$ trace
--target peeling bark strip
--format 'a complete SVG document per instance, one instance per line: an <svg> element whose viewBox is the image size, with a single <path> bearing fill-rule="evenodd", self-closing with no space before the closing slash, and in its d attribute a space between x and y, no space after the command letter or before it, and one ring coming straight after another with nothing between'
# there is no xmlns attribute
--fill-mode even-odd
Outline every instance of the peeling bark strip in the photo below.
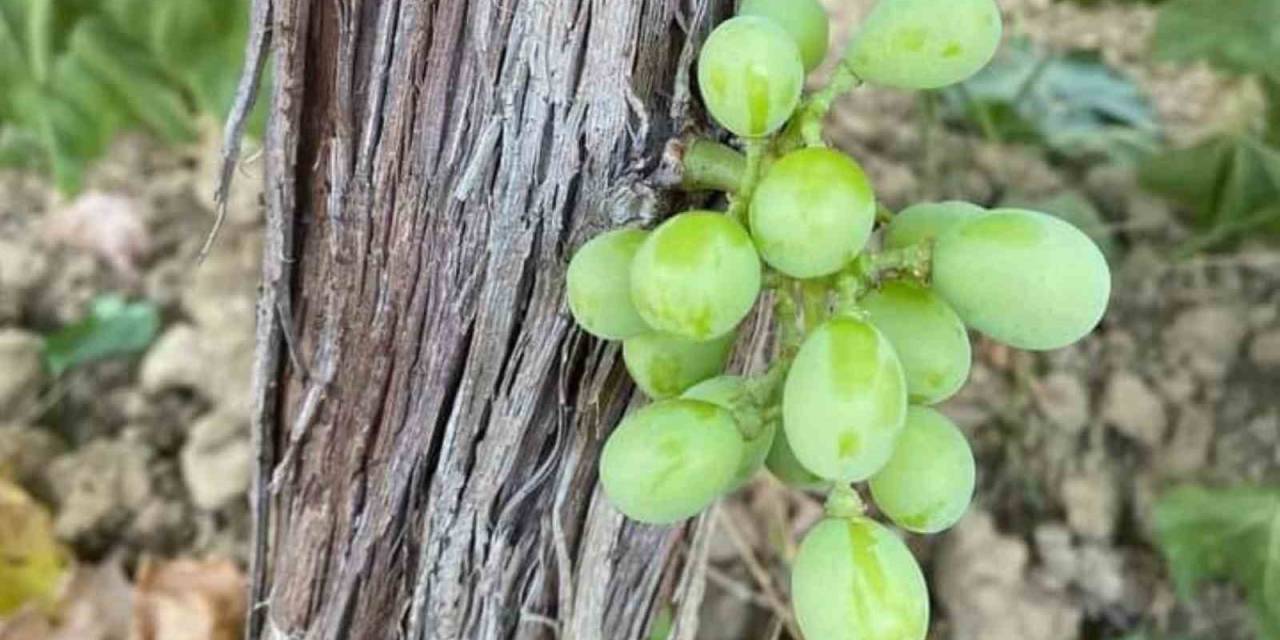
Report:
<svg viewBox="0 0 1280 640"><path fill-rule="evenodd" d="M259 515L251 638L506 638L639 639L659 601L679 600L678 636L692 638L710 517L690 531L639 526L623 520L594 489L600 442L631 400L616 348L587 340L574 330L561 302L566 254L595 232L628 220L648 220L669 206L642 183L687 112L687 77L697 42L732 3L722 0L257 0L255 34L274 43L272 114L266 144L268 226L255 374Z"/></svg>

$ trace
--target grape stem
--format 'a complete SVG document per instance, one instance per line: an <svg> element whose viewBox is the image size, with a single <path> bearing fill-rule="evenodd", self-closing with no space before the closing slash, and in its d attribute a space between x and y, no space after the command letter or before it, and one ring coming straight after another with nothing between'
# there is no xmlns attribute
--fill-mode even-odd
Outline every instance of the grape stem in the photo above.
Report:
<svg viewBox="0 0 1280 640"><path fill-rule="evenodd" d="M835 284L839 311L844 312L855 311L858 300L864 296L886 279L895 276L907 277L923 283L929 280L932 258L932 242L926 242L876 253L863 253L844 271L837 275Z"/></svg>
<svg viewBox="0 0 1280 640"><path fill-rule="evenodd" d="M764 162L768 153L770 140L766 138L750 138L742 140L746 156L745 161L745 168L742 174L740 182L732 197L730 205L726 213L745 227L748 226L747 211L756 187L762 175Z"/></svg>
<svg viewBox="0 0 1280 640"><path fill-rule="evenodd" d="M861 79L842 61L834 71L826 86L810 95L803 101L780 137L780 148L787 151L804 146L825 146L822 136L823 123L827 114L837 98L862 84Z"/></svg>
<svg viewBox="0 0 1280 640"><path fill-rule="evenodd" d="M866 509L865 504L856 490L847 483L838 482L833 484L824 507L827 516L834 518L853 518L865 515Z"/></svg>
<svg viewBox="0 0 1280 640"><path fill-rule="evenodd" d="M687 191L711 190L736 193L742 185L747 168L747 159L742 153L724 144L711 140L697 137L688 139L677 139L669 143L667 153L673 156L667 160L676 167L670 172L677 177L667 181L672 186L678 186Z"/></svg>

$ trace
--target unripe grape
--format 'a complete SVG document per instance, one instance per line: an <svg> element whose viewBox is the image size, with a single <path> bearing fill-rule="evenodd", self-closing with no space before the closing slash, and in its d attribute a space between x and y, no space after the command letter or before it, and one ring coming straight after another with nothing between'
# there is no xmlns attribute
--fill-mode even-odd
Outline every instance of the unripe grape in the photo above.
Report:
<svg viewBox="0 0 1280 640"><path fill-rule="evenodd" d="M948 418L931 408L914 406L909 409L905 427L889 463L870 479L869 485L876 504L894 523L909 531L928 534L943 531L958 522L970 505L975 487L975 462L970 446L962 433Z"/></svg>
<svg viewBox="0 0 1280 640"><path fill-rule="evenodd" d="M884 238L884 246L889 249L901 248L927 241L935 240L953 225L986 212L983 208L967 202L957 201L916 204L901 211L892 217L886 228Z"/></svg>
<svg viewBox="0 0 1280 640"><path fill-rule="evenodd" d="M879 0L851 42L845 56L845 61L857 76L872 84L913 90L938 88L963 81L984 67L992 58L999 44L1002 28L1000 12L994 0Z"/></svg>
<svg viewBox="0 0 1280 640"><path fill-rule="evenodd" d="M999 209L957 225L937 240L933 253L932 274L934 290L947 301L966 324L1000 342L1022 349L1049 350L1069 345L1090 332L1100 321L1109 299L1111 281L1108 266L1102 252L1083 232L1066 222L1047 214L1017 209Z"/></svg>
<svg viewBox="0 0 1280 640"><path fill-rule="evenodd" d="M636 385L650 398L661 399L679 395L697 383L717 375L722 371L727 361L736 336L732 333L704 342L696 342L666 334L652 332L623 340L623 356L626 367Z"/></svg>
<svg viewBox="0 0 1280 640"><path fill-rule="evenodd" d="M952 309L930 289L916 283L898 280L884 283L881 288L866 295L859 303L868 316L868 320L888 338L902 364L906 377L910 402L918 404L933 404L948 398L961 388L968 376L971 365L971 346L964 324Z"/></svg>
<svg viewBox="0 0 1280 640"><path fill-rule="evenodd" d="M929 595L921 569L908 548L892 531L865 517L824 519L808 532L801 544L792 569L792 601L800 629L810 640L923 640L927 635L929 619Z"/></svg>
<svg viewBox="0 0 1280 640"><path fill-rule="evenodd" d="M888 460L905 418L907 402L906 382L901 364L889 341L869 323L850 317L837 317L821 325L806 338L794 360L785 383L782 406L784 430L795 457L810 471L826 479L850 482L863 480L880 469Z"/></svg>
<svg viewBox="0 0 1280 640"><path fill-rule="evenodd" d="M780 481L789 486L799 489L819 489L831 483L807 470L796 458L786 437L785 429L777 429L772 445L765 460L765 464L771 474Z"/></svg>
<svg viewBox="0 0 1280 640"><path fill-rule="evenodd" d="M650 524L668 524L691 517L712 503L725 489L732 479L742 455L742 439L729 412L710 403L685 399L673 399L654 403L628 416L608 438L601 455L600 477L605 493L617 509L631 519Z"/></svg>
<svg viewBox="0 0 1280 640"><path fill-rule="evenodd" d="M631 264L635 253L648 235L646 231L634 229L619 229L601 234L584 244L574 255L567 270L566 283L568 304L575 321L587 332L599 338L615 340L633 336L650 330L631 302Z"/></svg>
<svg viewBox="0 0 1280 640"><path fill-rule="evenodd" d="M759 16L770 20L785 30L797 45L806 71L811 71L824 61L829 41L829 20L825 8L816 0L744 0L738 10L738 14L744 16Z"/></svg>
<svg viewBox="0 0 1280 640"><path fill-rule="evenodd" d="M787 154L768 169L754 193L750 206L751 231L763 259L777 270L795 278L809 278L828 275L842 269L865 245L875 220L876 204L869 181L857 163L841 153L824 148L807 148Z"/></svg>
<svg viewBox="0 0 1280 640"><path fill-rule="evenodd" d="M798 104L805 77L805 72L799 48L783 28L765 18L754 16L740 16L724 22L715 28L703 45L698 62L698 84L707 110L717 122L738 136L749 138L766 136L777 130L790 116Z"/></svg>
<svg viewBox="0 0 1280 640"><path fill-rule="evenodd" d="M640 315L648 325L659 331L697 341L709 340L729 333L751 310L761 288L761 265L749 235L737 222L724 214L707 211L691 211L674 216L655 229L638 250L632 264L632 299Z"/></svg>
<svg viewBox="0 0 1280 640"><path fill-rule="evenodd" d="M746 393L746 380L739 376L723 375L706 380L687 390L682 397L709 402L732 412L751 414L756 423L749 426L759 429L754 438L744 439L743 454L728 490L732 491L747 483L763 465L773 443L777 429L776 421L763 422L759 409L748 405L743 406L742 400ZM739 428L741 433L746 425L740 423ZM741 417L735 414L735 418Z"/></svg>

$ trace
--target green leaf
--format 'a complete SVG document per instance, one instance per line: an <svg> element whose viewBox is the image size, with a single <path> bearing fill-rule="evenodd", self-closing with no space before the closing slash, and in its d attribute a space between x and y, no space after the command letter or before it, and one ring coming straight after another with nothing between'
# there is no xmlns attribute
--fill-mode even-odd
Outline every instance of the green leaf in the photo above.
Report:
<svg viewBox="0 0 1280 640"><path fill-rule="evenodd" d="M1160 10L1153 43L1155 56L1160 59L1180 62L1204 60L1223 71L1239 74L1258 73L1280 79L1280 0L1173 0Z"/></svg>
<svg viewBox="0 0 1280 640"><path fill-rule="evenodd" d="M1247 592L1265 637L1276 637L1280 632L1280 599L1274 596L1280 569L1280 488L1238 488L1215 490L1189 486L1177 489L1164 496L1156 506L1155 517L1158 541L1166 558L1181 597L1192 598L1196 587L1205 580L1230 579L1242 585Z"/></svg>
<svg viewBox="0 0 1280 640"><path fill-rule="evenodd" d="M104 295L94 301L88 315L76 323L68 326L45 338L45 358L51 372L56 376L73 367L98 360L137 353L146 349L157 335L160 325L158 308L150 302L129 303L117 295Z"/></svg>
<svg viewBox="0 0 1280 640"><path fill-rule="evenodd" d="M1139 176L1144 186L1191 208L1196 225L1216 234L1223 228L1236 228L1241 231L1267 225L1275 219L1267 216L1280 201L1280 151L1251 136L1220 135L1187 149L1169 151L1149 158L1140 168ZM1280 224L1270 224L1274 228L1280 228Z"/></svg>

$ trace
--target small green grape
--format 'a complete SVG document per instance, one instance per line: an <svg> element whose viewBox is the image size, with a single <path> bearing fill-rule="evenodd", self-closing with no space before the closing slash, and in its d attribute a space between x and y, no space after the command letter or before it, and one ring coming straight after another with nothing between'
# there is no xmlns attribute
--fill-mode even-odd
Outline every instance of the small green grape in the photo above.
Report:
<svg viewBox="0 0 1280 640"><path fill-rule="evenodd" d="M762 421L757 408L741 405L746 393L746 380L740 376L722 375L702 382L684 392L682 397L709 402L732 412L742 412L758 414L752 418ZM755 437L744 441L743 456L728 489L733 491L747 483L763 465L773 443L777 429L776 420L758 425L759 431Z"/></svg>
<svg viewBox="0 0 1280 640"><path fill-rule="evenodd" d="M598 235L580 248L571 260L566 276L567 298L572 315L582 328L596 337L613 340L624 339L650 330L635 308L631 299L631 264L635 254L648 235L646 231L634 229L619 229Z"/></svg>
<svg viewBox="0 0 1280 640"><path fill-rule="evenodd" d="M623 358L628 372L638 387L651 398L660 399L677 396L691 387L720 373L724 368L736 337L732 332L724 336L703 342L696 342L666 334L652 332L623 340Z"/></svg>
<svg viewBox="0 0 1280 640"><path fill-rule="evenodd" d="M872 84L914 90L937 88L963 81L984 67L993 57L1001 38L1002 24L999 9L994 0L879 0L856 34L845 54L845 61L857 76Z"/></svg>
<svg viewBox="0 0 1280 640"><path fill-rule="evenodd" d="M806 637L815 640L923 640L927 634L930 614L928 589L918 563L902 540L885 527L865 517L824 519L808 532L801 544L792 569L792 600L798 624Z"/></svg>
<svg viewBox="0 0 1280 640"><path fill-rule="evenodd" d="M832 274L846 265L865 245L875 222L876 204L869 181L858 164L843 154L824 148L807 148L787 154L769 168L754 193L750 206L750 227L763 260L780 271L795 278L810 278Z"/></svg>
<svg viewBox="0 0 1280 640"><path fill-rule="evenodd" d="M971 345L964 325L956 314L940 297L924 286L906 281L889 281L863 298L859 304L868 315L868 320L888 338L899 358L905 372L910 402L921 404L934 404L948 398L961 388L968 376L971 365Z"/></svg>
<svg viewBox="0 0 1280 640"><path fill-rule="evenodd" d="M771 20L790 35L799 48L805 71L811 71L824 61L829 41L829 19L825 9L817 0L744 0L738 10L738 14L744 16L758 16Z"/></svg>
<svg viewBox="0 0 1280 640"><path fill-rule="evenodd" d="M707 110L717 122L738 136L752 138L769 135L781 127L798 105L804 81L805 72L799 48L786 31L770 20L755 16L741 16L725 21L715 28L703 45L698 62L698 84Z"/></svg>
<svg viewBox="0 0 1280 640"><path fill-rule="evenodd" d="M888 460L904 421L907 404L907 390L902 366L889 341L869 323L850 317L837 317L818 327L806 338L794 360L784 386L782 409L784 429L796 458L810 471L826 479L853 482L865 479L880 469Z"/></svg>
<svg viewBox="0 0 1280 640"><path fill-rule="evenodd" d="M674 216L655 229L638 250L632 264L632 299L640 315L648 325L659 331L696 341L706 341L729 333L748 314L755 302L761 287L761 265L749 235L736 221L721 213L706 211L691 211Z"/></svg>
<svg viewBox="0 0 1280 640"><path fill-rule="evenodd" d="M948 302L966 324L1002 343L1028 350L1052 350L1071 344L1089 333L1100 321L1109 300L1111 281L1106 259L1096 245L1079 229L1051 215L1019 209L999 209L959 224L939 238L933 251L933 289Z"/></svg>
<svg viewBox="0 0 1280 640"><path fill-rule="evenodd" d="M785 429L777 429L772 444L765 462L766 467L775 478L787 485L798 489L807 490L820 489L831 484L804 467L796 458L786 436Z"/></svg>
<svg viewBox="0 0 1280 640"><path fill-rule="evenodd" d="M710 403L684 398L656 402L628 416L608 438L601 455L600 477L605 493L618 510L631 519L650 524L668 524L691 517L712 503L725 489L732 479L742 456L743 443L730 412Z"/></svg>
<svg viewBox="0 0 1280 640"><path fill-rule="evenodd" d="M986 212L983 208L967 202L956 201L933 203L920 203L907 208L892 217L885 231L884 244L887 249L901 248L934 240L953 225Z"/></svg>
<svg viewBox="0 0 1280 640"><path fill-rule="evenodd" d="M881 511L902 528L918 533L937 533L951 527L964 515L972 499L975 486L975 461L968 442L956 426L942 414L930 408L913 406L909 409L905 427L889 463L870 479L869 485L874 499Z"/></svg>

